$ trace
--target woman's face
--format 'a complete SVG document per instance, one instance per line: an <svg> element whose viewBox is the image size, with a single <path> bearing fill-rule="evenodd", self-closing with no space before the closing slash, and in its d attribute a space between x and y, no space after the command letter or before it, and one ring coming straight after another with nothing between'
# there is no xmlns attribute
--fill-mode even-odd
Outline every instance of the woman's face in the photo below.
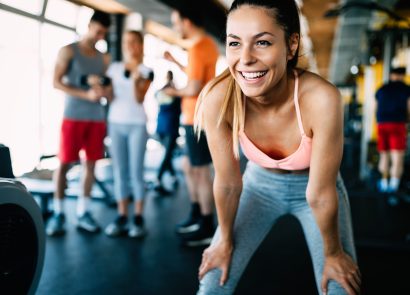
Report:
<svg viewBox="0 0 410 295"><path fill-rule="evenodd" d="M141 56L142 54L142 45L139 39L135 34L131 33L126 33L123 35L122 42L122 46L123 54L126 58L130 58L132 57L137 58Z"/></svg>
<svg viewBox="0 0 410 295"><path fill-rule="evenodd" d="M288 49L285 39L285 32L275 21L266 9L262 8L243 5L229 14L227 22L227 29L226 52L227 60L231 73L240 86L244 94L249 97L253 97L268 96L286 72L287 62L292 56ZM293 42L290 46L292 53L297 49L298 43Z"/></svg>

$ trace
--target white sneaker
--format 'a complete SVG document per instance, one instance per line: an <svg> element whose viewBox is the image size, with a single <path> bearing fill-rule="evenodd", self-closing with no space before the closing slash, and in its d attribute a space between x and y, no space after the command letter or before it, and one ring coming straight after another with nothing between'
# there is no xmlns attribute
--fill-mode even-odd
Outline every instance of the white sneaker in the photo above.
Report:
<svg viewBox="0 0 410 295"><path fill-rule="evenodd" d="M400 180L399 178L392 177L389 182L387 190L388 192L393 193L397 192L399 188Z"/></svg>
<svg viewBox="0 0 410 295"><path fill-rule="evenodd" d="M378 181L378 186L377 184L379 192L384 193L388 192L389 188L388 181L386 178L383 178Z"/></svg>
<svg viewBox="0 0 410 295"><path fill-rule="evenodd" d="M136 225L135 223L132 223L129 228L128 235L129 237L134 238L139 238L144 236L148 233L147 232L144 226L140 225Z"/></svg>

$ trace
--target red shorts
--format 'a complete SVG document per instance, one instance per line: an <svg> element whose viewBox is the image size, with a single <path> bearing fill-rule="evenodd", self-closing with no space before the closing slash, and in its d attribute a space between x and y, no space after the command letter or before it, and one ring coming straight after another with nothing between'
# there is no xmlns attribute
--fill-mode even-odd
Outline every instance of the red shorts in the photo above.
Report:
<svg viewBox="0 0 410 295"><path fill-rule="evenodd" d="M94 161L103 158L104 152L104 139L106 135L106 123L101 121L97 122L93 121L79 121L64 119L62 123L61 131L60 144L59 158L62 163L71 163L79 160L79 154L80 150L84 150L85 154L85 160Z"/></svg>
<svg viewBox="0 0 410 295"><path fill-rule="evenodd" d="M377 125L378 129L378 141L377 143L378 151L382 151L397 150L401 151L406 150L407 133L406 124L404 123L380 123Z"/></svg>

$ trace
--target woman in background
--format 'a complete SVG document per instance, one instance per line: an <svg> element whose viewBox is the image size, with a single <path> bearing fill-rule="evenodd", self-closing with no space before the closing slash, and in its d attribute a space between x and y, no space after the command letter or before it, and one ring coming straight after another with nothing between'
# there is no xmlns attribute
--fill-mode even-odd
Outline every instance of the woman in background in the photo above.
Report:
<svg viewBox="0 0 410 295"><path fill-rule="evenodd" d="M147 233L144 226L143 211L145 191L143 175L146 144L148 137L146 126L147 117L143 105L145 95L151 83L153 76L152 71L142 64L143 58L143 34L137 31L128 31L123 34L122 43L123 61L112 63L106 74L111 77L114 93L114 98L109 108L108 121L109 136L111 140L110 150L114 173L114 188L118 209L118 215L115 220L106 227L105 232L108 236L117 236L128 233L129 237L142 237ZM128 206L132 195L134 202L134 216L128 226Z"/></svg>
<svg viewBox="0 0 410 295"><path fill-rule="evenodd" d="M159 109L157 121L157 129L156 131L165 149L165 155L158 171L157 179L154 188L157 192L164 195L171 194L164 186L162 182L162 177L167 170L170 174L172 179L172 183L174 187L177 185L177 177L172 162L173 153L176 147L176 141L179 135L179 131L181 108L181 97L173 97L166 94L163 89L171 87L171 88L175 88L173 81L173 75L172 71L167 71L167 83L155 94L158 101Z"/></svg>

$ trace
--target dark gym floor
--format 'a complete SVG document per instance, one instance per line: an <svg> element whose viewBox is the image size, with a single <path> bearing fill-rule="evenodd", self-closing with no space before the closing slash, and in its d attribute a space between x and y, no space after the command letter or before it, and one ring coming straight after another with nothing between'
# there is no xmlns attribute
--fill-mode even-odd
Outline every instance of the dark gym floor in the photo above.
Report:
<svg viewBox="0 0 410 295"><path fill-rule="evenodd" d="M106 237L103 233L92 235L77 231L73 225L74 219L75 200L67 199L68 231L64 237L48 238L44 268L37 295L92 294L139 294L144 295L157 294L195 294L198 285L197 272L203 248L183 248L174 232L174 225L186 216L189 207L186 187L180 174L180 185L175 195L167 197L158 196L153 192L147 193L146 212L146 223L149 234L142 240L133 240L125 237L113 238ZM363 287L362 294L410 294L409 274L410 260L410 243L405 241L405 234L410 231L410 204L402 202L394 206L389 205L388 198L362 188L356 191L349 191L350 196L359 264L363 277ZM276 225L256 253L243 276L235 294L253 294L304 295L317 294L310 259L300 226L294 218L285 215ZM104 227L115 217L115 210L106 206L103 202L95 201L93 205L95 216Z"/></svg>

